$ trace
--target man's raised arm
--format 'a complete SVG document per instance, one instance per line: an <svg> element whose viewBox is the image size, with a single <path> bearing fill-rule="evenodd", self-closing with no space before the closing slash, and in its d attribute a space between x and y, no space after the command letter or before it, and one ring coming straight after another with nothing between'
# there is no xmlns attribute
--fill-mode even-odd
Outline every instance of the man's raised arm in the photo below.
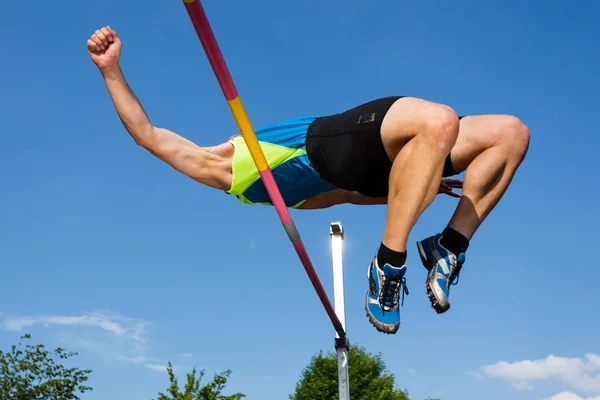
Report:
<svg viewBox="0 0 600 400"><path fill-rule="evenodd" d="M206 185L224 190L229 188L231 177L226 167L226 161L219 155L200 147L194 143L164 128L158 128L152 125L140 102L128 85L119 65L119 61L122 44L114 30L107 26L95 32L87 42L88 50L90 56L101 72L115 108L125 128L137 143L180 172Z"/></svg>

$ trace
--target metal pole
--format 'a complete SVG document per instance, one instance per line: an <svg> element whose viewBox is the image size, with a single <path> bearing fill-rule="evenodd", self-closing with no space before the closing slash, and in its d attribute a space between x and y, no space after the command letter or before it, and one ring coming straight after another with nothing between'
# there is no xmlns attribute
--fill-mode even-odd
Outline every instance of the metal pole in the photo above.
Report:
<svg viewBox="0 0 600 400"><path fill-rule="evenodd" d="M187 11L223 92L235 120L246 143L272 202L281 220L283 226L293 245L337 333L341 338L345 337L344 329L333 308L314 268L302 241L299 233L291 217L276 183L257 138L233 81L204 10L199 0L183 0Z"/></svg>
<svg viewBox="0 0 600 400"><path fill-rule="evenodd" d="M332 248L333 271L334 293L334 301L336 313L340 319L344 332L346 332L345 317L344 285L343 274L343 246L344 234L342 226L340 222L330 223L330 232ZM348 365L348 360L349 342L347 336L342 338L337 334L335 344L338 363L338 374L339 400L350 400Z"/></svg>

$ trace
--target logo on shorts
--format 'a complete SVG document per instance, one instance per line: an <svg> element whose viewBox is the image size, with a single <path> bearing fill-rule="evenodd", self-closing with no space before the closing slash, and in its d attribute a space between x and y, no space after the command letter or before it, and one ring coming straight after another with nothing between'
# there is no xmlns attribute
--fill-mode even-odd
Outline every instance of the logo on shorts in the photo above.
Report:
<svg viewBox="0 0 600 400"><path fill-rule="evenodd" d="M365 123L374 122L375 120L375 113L365 113L367 114L363 114L359 117L358 121L359 125L361 123Z"/></svg>

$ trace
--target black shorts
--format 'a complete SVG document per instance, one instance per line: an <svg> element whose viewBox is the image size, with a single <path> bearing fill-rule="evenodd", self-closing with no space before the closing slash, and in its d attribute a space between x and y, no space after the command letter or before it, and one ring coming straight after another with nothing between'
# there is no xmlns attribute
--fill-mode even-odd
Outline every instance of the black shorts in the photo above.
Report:
<svg viewBox="0 0 600 400"><path fill-rule="evenodd" d="M312 122L308 129L306 139L306 148L308 157L323 179L339 188L351 191L356 191L368 197L386 197L389 189L389 179L392 163L386 153L381 136L381 125L386 114L392 105L403 96L394 96L374 100L341 113L319 118ZM444 176L455 175L449 155L444 168Z"/></svg>

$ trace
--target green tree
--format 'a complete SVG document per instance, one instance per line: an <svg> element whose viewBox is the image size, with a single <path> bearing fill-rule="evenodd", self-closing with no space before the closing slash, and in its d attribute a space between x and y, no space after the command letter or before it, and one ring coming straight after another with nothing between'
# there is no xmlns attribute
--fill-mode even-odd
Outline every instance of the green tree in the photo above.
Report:
<svg viewBox="0 0 600 400"><path fill-rule="evenodd" d="M202 386L201 381L205 374L204 370L198 372L195 367L186 377L186 383L182 392L179 387L178 380L174 373L171 362L169 362L167 369L171 385L167 390L167 394L159 393L157 400L239 400L247 396L243 394L239 393L227 396L221 394L226 385L228 379L231 374L230 370L219 373L214 376L212 382Z"/></svg>
<svg viewBox="0 0 600 400"><path fill-rule="evenodd" d="M23 345L23 341L31 339L31 335L23 335L18 345L13 345L9 351L0 351L0 399L5 400L79 400L77 393L83 393L93 389L85 385L92 370L81 370L77 368L68 368L55 361L56 357L61 363L77 354L58 347L53 353L47 350L44 345Z"/></svg>
<svg viewBox="0 0 600 400"><path fill-rule="evenodd" d="M370 400L409 400L408 393L394 387L395 378L393 374L386 370L386 366L380 355L373 355L367 352L363 347L351 346L348 354L350 389L350 397L355 399ZM303 371L300 379L296 386L295 393L289 396L290 400L339 400L337 358L335 351L325 354L321 351L311 359L310 363Z"/></svg>

